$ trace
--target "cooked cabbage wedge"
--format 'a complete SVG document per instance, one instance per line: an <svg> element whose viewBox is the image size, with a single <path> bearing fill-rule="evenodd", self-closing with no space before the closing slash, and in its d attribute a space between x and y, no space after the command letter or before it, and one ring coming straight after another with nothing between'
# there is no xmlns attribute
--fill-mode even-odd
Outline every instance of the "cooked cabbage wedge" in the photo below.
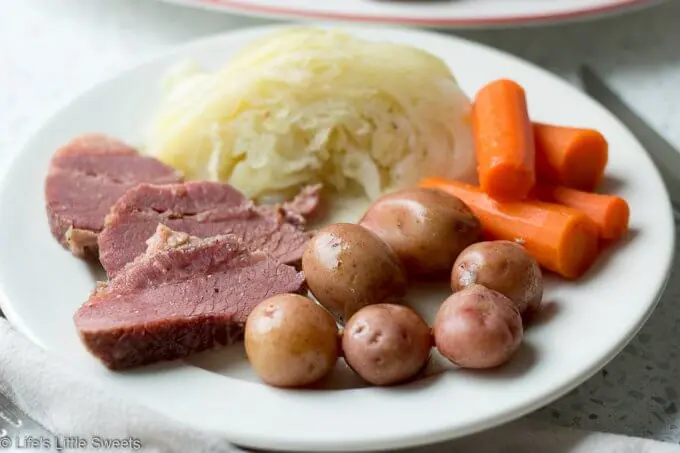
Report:
<svg viewBox="0 0 680 453"><path fill-rule="evenodd" d="M204 179L228 182L252 198L288 196L306 184L321 183L338 191L357 186L371 199L388 190L408 186L425 176L467 178L475 170L469 119L469 101L444 63L429 53L406 45L364 40L334 29L296 28L266 36L244 48L222 69L210 73L190 65L180 66L166 76L162 102L151 123L145 149L147 153L182 171L188 179Z"/></svg>

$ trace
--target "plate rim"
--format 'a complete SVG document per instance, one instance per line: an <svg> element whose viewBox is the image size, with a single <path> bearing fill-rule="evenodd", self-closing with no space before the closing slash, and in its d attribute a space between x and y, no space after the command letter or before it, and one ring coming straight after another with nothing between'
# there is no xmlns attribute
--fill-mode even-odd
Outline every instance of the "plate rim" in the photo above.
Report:
<svg viewBox="0 0 680 453"><path fill-rule="evenodd" d="M368 15L361 13L336 13L279 6L263 6L254 4L248 0L158 0L165 3L186 7L265 18L313 21L335 21L355 23L369 23L373 25L410 26L433 28L500 28L518 26L535 26L583 20L621 13L630 12L660 4L667 0L617 0L613 4L579 8L558 13L545 13L514 15L504 15L493 17L458 18L454 17L436 18L412 18L374 14Z"/></svg>
<svg viewBox="0 0 680 453"><path fill-rule="evenodd" d="M667 256L665 271L657 291L645 312L632 327L629 333L617 341L615 346L589 369L583 371L578 378L566 383L550 392L542 398L529 401L514 411L508 411L504 414L488 417L484 422L456 429L447 428L424 430L417 436L394 438L388 446L410 447L448 440L488 429L521 417L555 400L583 383L621 352L647 321L656 308L668 282L672 268L673 251L677 237L673 234L673 219L669 195L665 187L661 194L664 199L666 218L670 226L670 252ZM277 24L247 28L205 37L174 46L145 58L139 58L113 72L110 76L97 80L63 102L38 121L15 149L0 176L0 195L9 189L9 175L26 149L53 117L71 104L86 96L92 91L134 69L167 57L184 49L227 38L230 35L273 31L297 26L289 24ZM392 26L390 31L457 41L521 63L559 83L578 90L562 78L531 62L496 48L460 37L421 30L406 30ZM35 343L44 348L43 344L23 325L18 314L6 308L13 306L3 289L3 284L0 280L0 306L5 312L10 323ZM634 134L614 115L605 107L586 93L581 93L591 102L599 106L621 129L626 131L639 146L641 150L645 149ZM277 446L278 450L299 451L303 444L308 448L317 448L308 440L294 442L284 441ZM347 451L365 449L354 439L340 449L331 447L327 443L318 447L327 451ZM366 24L359 24L346 26L318 22L317 26L344 28L351 30L370 30L373 26ZM272 448L271 442L262 442L258 439L247 439L240 438L240 442L256 448ZM377 448L384 448L385 439L377 439L365 443ZM657 173L657 179L661 181L660 173L649 156L645 156L653 166L652 170Z"/></svg>

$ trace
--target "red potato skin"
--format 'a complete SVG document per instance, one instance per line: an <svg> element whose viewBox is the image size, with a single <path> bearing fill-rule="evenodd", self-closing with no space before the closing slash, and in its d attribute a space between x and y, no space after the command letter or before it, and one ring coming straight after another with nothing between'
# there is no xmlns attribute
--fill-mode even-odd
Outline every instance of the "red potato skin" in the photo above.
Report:
<svg viewBox="0 0 680 453"><path fill-rule="evenodd" d="M364 307L352 316L343 330L342 345L345 360L352 369L367 382L379 386L395 385L410 380L422 370L428 361L432 345L431 330L425 321L414 311L406 306L390 304L377 304Z"/></svg>
<svg viewBox="0 0 680 453"><path fill-rule="evenodd" d="M465 249L458 257L453 267L451 275L451 285L454 292L459 291L473 284L480 284L488 288L499 292L514 302L521 314L529 316L539 310L543 294L543 277L540 267L535 259L527 253L523 246L511 241L487 241L474 244Z"/></svg>
<svg viewBox="0 0 680 453"><path fill-rule="evenodd" d="M472 285L446 299L436 315L433 329L436 347L443 356L453 363L463 368L476 369L488 369L498 367L506 363L515 353L523 340L523 329L521 316L514 303L502 294L480 285Z"/></svg>

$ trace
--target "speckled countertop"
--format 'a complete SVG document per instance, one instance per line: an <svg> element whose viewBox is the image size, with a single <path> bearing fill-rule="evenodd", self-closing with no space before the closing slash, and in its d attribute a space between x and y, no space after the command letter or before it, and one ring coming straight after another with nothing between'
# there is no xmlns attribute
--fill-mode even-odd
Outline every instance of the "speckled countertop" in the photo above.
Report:
<svg viewBox="0 0 680 453"><path fill-rule="evenodd" d="M173 45L196 37L268 22L190 10L146 0L1 0L0 5L0 171L19 141L55 107L88 85L140 59ZM600 21L552 27L497 31L465 31L462 36L498 47L528 59L570 80L576 81L574 70L586 61L609 79L611 85L648 120L680 149L680 1L671 0L667 4L637 13ZM564 425L680 442L680 261L674 264L675 271L663 300L644 328L626 349L603 370L570 394L530 416Z"/></svg>

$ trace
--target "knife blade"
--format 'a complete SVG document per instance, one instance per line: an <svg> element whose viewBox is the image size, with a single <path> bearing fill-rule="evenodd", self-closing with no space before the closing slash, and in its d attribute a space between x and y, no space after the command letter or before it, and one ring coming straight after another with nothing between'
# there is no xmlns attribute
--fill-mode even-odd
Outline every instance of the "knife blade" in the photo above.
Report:
<svg viewBox="0 0 680 453"><path fill-rule="evenodd" d="M611 88L588 66L581 66L580 71L580 77L586 92L603 105L623 122L642 144L658 169L661 175L670 197L676 219L680 218L680 152L641 118L613 92Z"/></svg>

